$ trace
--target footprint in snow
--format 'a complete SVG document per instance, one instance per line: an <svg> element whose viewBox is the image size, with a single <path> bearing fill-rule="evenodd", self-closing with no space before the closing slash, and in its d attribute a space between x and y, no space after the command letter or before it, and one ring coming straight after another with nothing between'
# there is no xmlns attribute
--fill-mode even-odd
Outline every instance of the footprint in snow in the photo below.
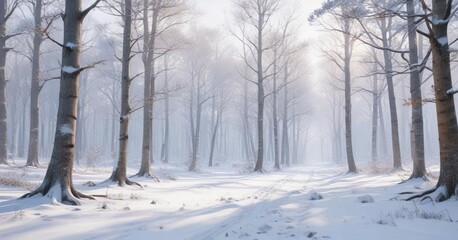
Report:
<svg viewBox="0 0 458 240"><path fill-rule="evenodd" d="M272 230L272 226L271 226L267 224L262 225L264 226L258 227L258 231L257 234L264 234L271 230Z"/></svg>

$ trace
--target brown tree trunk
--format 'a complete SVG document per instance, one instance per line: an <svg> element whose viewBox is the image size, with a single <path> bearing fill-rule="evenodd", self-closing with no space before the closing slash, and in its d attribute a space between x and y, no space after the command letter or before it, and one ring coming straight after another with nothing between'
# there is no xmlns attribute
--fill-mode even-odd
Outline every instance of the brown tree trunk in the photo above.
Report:
<svg viewBox="0 0 458 240"><path fill-rule="evenodd" d="M65 0L65 14L63 15L64 25L64 40L62 54L62 64L60 86L60 95L57 119L53 152L51 158L45 177L41 185L36 190L21 197L22 198L30 197L39 194L50 198L62 203L72 205L80 205L78 198L92 198L76 191L73 186L72 174L74 159L75 133L77 117L78 87L80 72L83 70L80 65L80 57L82 41L82 24L85 16L92 8L82 11L82 0Z"/></svg>
<svg viewBox="0 0 458 240"><path fill-rule="evenodd" d="M41 31L42 0L37 0L35 3L34 16L35 24L33 45L32 66L32 79L31 83L30 106L30 130L29 141L28 154L27 159L26 166L31 166L38 167L39 165L38 153L39 139L39 103L40 81L39 74L40 76L40 50L43 37L43 33Z"/></svg>
<svg viewBox="0 0 458 240"><path fill-rule="evenodd" d="M440 152L440 175L438 184L438 188L445 187L444 193L435 200L440 201L444 200L457 193L458 187L458 130L455 105L453 96L447 93L452 87L452 81L450 65L450 55L447 32L448 24L446 20L449 16L453 3L440 0L433 0L433 19L444 20L432 24L432 35L430 38L430 42L432 50L433 62L433 68L434 84L436 103L436 109L438 124Z"/></svg>

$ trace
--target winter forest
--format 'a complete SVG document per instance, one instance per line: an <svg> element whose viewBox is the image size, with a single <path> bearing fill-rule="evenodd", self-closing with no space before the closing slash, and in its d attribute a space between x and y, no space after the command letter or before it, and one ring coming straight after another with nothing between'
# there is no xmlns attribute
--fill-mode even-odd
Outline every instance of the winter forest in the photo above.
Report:
<svg viewBox="0 0 458 240"><path fill-rule="evenodd" d="M456 239L458 234L458 126L454 95L458 93L457 65L458 25L458 1L448 0L0 0L0 239L142 239Z"/></svg>

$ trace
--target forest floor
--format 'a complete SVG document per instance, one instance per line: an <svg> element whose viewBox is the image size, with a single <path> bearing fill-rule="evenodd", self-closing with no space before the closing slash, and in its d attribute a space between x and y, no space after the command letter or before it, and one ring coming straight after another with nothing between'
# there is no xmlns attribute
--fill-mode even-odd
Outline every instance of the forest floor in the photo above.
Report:
<svg viewBox="0 0 458 240"><path fill-rule="evenodd" d="M397 183L409 176L409 172L374 173L374 169L357 174L346 174L344 167L336 167L329 164L317 164L311 166L274 171L263 174L242 172L235 168L205 168L195 173L190 173L177 166L161 165L153 172L162 180L158 183L151 179L134 179L144 187L119 187L102 183L112 173L110 168L91 169L75 168L74 181L76 188L86 194L108 196L94 200L81 200L82 206L61 205L46 197L38 197L22 200L16 199L40 184L47 168L29 168L9 166L0 166L0 239L158 239L162 240L195 239L259 239L385 239L458 239L458 201L454 198L442 203L411 201L401 201L400 192L410 191L421 192L434 186L434 178L430 181L415 180L402 184ZM438 175L438 166L430 166L432 176ZM323 199L310 200L320 194ZM133 175L136 171L129 168L129 173ZM89 183L98 183L93 186Z"/></svg>

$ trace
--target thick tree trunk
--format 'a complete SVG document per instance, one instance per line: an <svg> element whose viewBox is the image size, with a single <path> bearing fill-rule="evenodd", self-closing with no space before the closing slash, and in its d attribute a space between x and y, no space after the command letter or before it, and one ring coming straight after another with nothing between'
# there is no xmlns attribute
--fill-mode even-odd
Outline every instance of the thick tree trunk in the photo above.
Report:
<svg viewBox="0 0 458 240"><path fill-rule="evenodd" d="M441 201L447 199L451 196L458 193L458 130L455 105L453 96L447 93L452 87L452 81L450 65L450 53L447 33L448 21L442 19L448 19L452 3L440 0L433 0L433 19L442 20L432 24L433 35L429 38L432 50L433 62L433 68L434 84L436 103L436 109L438 124L440 152L440 172L438 188L443 187L445 191L442 192L443 197L439 195L436 201Z"/></svg>
<svg viewBox="0 0 458 240"><path fill-rule="evenodd" d="M384 57L386 77L389 102L390 109L391 125L392 146L393 152L393 165L394 169L402 169L401 156L399 133L398 121L397 112L396 102L394 89L392 67L392 58L391 54L388 50L383 50ZM388 32L390 31L387 27L386 19L381 19L381 30L382 34L383 46L385 49L389 48Z"/></svg>
<svg viewBox="0 0 458 240"><path fill-rule="evenodd" d="M350 73L351 55L351 42L349 34L344 34L345 48L344 59L345 63L344 67L345 71L345 111L346 147L347 161L350 174L351 173L356 173L357 171L355 162L353 154L352 137L352 115L351 94L352 96L351 89L351 77ZM344 19L344 26L346 30L350 29L350 24L349 19ZM346 31L344 32L350 32Z"/></svg>
<svg viewBox="0 0 458 240"><path fill-rule="evenodd" d="M82 23L87 12L82 10L82 0L66 0L65 4L64 25L64 46L62 52L62 65L60 87L60 95L57 120L54 145L52 156L44 179L40 187L34 191L21 197L23 198L33 196L37 194L41 194L64 204L79 205L78 198L92 198L76 191L73 186L72 178L72 174L74 159L75 133L77 117L78 89L79 77L81 71L80 60L80 55L82 42L81 38L82 32Z"/></svg>
<svg viewBox="0 0 458 240"><path fill-rule="evenodd" d="M7 142L7 118L6 95L6 88L7 82L5 69L7 52L6 45L7 36L6 35L6 19L7 1L5 0L0 3L0 164L7 164L8 155Z"/></svg>
<svg viewBox="0 0 458 240"><path fill-rule="evenodd" d="M39 74L40 76L40 50L43 37L43 33L41 31L42 0L36 0L35 5L34 13L35 27L33 44L32 67L32 79L31 83L30 106L30 129L29 140L28 155L27 159L26 166L31 166L38 167L39 165L38 153L39 139L39 103L40 81Z"/></svg>
<svg viewBox="0 0 458 240"><path fill-rule="evenodd" d="M412 127L413 133L412 135L413 139L411 147L412 149L413 171L410 178L424 178L426 175L426 171L424 154L423 115L422 107L423 103L422 101L421 82L418 63L418 55L417 38L415 18L415 8L413 0L406 0L408 16L409 48L410 66L410 86L412 110Z"/></svg>

